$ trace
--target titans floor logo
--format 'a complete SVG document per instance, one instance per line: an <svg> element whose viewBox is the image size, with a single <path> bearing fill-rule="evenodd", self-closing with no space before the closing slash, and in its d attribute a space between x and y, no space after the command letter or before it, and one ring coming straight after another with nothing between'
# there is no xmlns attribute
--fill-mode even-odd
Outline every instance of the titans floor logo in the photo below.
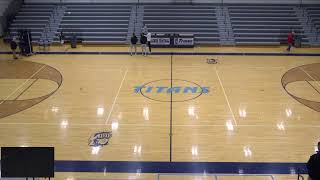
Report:
<svg viewBox="0 0 320 180"><path fill-rule="evenodd" d="M108 145L109 141L112 136L112 132L99 132L94 134L89 138L89 142L88 145L91 146L95 147L99 146L103 146Z"/></svg>
<svg viewBox="0 0 320 180"><path fill-rule="evenodd" d="M165 102L183 102L193 100L203 95L210 93L210 88L205 86L202 86L197 83L191 81L179 79L162 79L153 81L140 85L134 86L134 93L140 94L145 97L152 100L156 101Z"/></svg>

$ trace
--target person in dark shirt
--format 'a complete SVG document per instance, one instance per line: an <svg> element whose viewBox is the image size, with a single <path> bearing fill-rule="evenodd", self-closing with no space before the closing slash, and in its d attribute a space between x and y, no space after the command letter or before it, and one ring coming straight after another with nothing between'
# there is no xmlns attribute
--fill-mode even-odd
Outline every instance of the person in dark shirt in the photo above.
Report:
<svg viewBox="0 0 320 180"><path fill-rule="evenodd" d="M65 52L67 49L67 47L65 45L65 37L63 31L61 31L59 35L59 39L61 46L63 46Z"/></svg>
<svg viewBox="0 0 320 180"><path fill-rule="evenodd" d="M15 38L12 39L10 44L13 56L14 59L18 59L16 54L16 50L18 46Z"/></svg>
<svg viewBox="0 0 320 180"><path fill-rule="evenodd" d="M134 48L134 52L136 56L137 53L137 49L136 45L138 41L138 39L136 35L135 34L134 32L131 38L130 50L130 54L132 57L133 51Z"/></svg>
<svg viewBox="0 0 320 180"><path fill-rule="evenodd" d="M141 46L142 50L142 54L143 56L147 56L147 44L146 46L147 41L147 37L142 33L140 39Z"/></svg>
<svg viewBox="0 0 320 180"><path fill-rule="evenodd" d="M312 155L307 163L307 166L309 177L308 179L311 180L320 180L320 142L318 142L318 149L317 153Z"/></svg>

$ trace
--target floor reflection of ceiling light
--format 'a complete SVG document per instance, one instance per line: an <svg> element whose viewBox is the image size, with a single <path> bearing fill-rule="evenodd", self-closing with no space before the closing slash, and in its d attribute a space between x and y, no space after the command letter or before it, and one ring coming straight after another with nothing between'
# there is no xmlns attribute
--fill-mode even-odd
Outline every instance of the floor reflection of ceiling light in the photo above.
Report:
<svg viewBox="0 0 320 180"><path fill-rule="evenodd" d="M246 109L240 109L239 107L239 116L243 118L246 117L247 114Z"/></svg>
<svg viewBox="0 0 320 180"><path fill-rule="evenodd" d="M112 128L112 130L117 130L119 125L119 123L117 122L112 122L112 126L111 124Z"/></svg>
<svg viewBox="0 0 320 180"><path fill-rule="evenodd" d="M118 116L117 116L120 121L122 118L122 112L119 112Z"/></svg>
<svg viewBox="0 0 320 180"><path fill-rule="evenodd" d="M136 172L136 176L140 176L141 174L141 169L137 169Z"/></svg>
<svg viewBox="0 0 320 180"><path fill-rule="evenodd" d="M251 147L245 146L243 149L245 156L246 157L251 157L252 156L252 152L250 148Z"/></svg>
<svg viewBox="0 0 320 180"><path fill-rule="evenodd" d="M289 170L290 170L290 174L296 174L296 171L294 167L290 167Z"/></svg>
<svg viewBox="0 0 320 180"><path fill-rule="evenodd" d="M149 120L149 108L148 107L144 107L143 110L143 115L145 120Z"/></svg>
<svg viewBox="0 0 320 180"><path fill-rule="evenodd" d="M100 146L96 146L98 147L92 147L92 149L91 154L96 155L98 154L100 150Z"/></svg>
<svg viewBox="0 0 320 180"><path fill-rule="evenodd" d="M233 131L234 129L234 127L231 121L230 120L226 122L226 126L229 131Z"/></svg>
<svg viewBox="0 0 320 180"><path fill-rule="evenodd" d="M283 122L281 122L277 124L278 131L279 130L285 131L283 130L285 130L285 126Z"/></svg>
<svg viewBox="0 0 320 180"><path fill-rule="evenodd" d="M139 145L135 145L134 148L134 154L141 154L141 149L142 149L141 145L137 146Z"/></svg>
<svg viewBox="0 0 320 180"><path fill-rule="evenodd" d="M244 170L243 169L239 169L238 172L239 174L243 174L244 172Z"/></svg>
<svg viewBox="0 0 320 180"><path fill-rule="evenodd" d="M104 168L104 176L106 176L107 172L107 168L105 166Z"/></svg>
<svg viewBox="0 0 320 180"><path fill-rule="evenodd" d="M51 111L57 113L59 110L59 108L54 106L54 107L51 108Z"/></svg>
<svg viewBox="0 0 320 180"><path fill-rule="evenodd" d="M192 146L191 152L193 156L198 156L198 147L196 146Z"/></svg>
<svg viewBox="0 0 320 180"><path fill-rule="evenodd" d="M189 106L188 111L188 115L191 116L195 116L195 108L193 106Z"/></svg>
<svg viewBox="0 0 320 180"><path fill-rule="evenodd" d="M292 110L289 108L288 108L285 110L286 112L287 117L290 117L292 114Z"/></svg>
<svg viewBox="0 0 320 180"><path fill-rule="evenodd" d="M97 109L97 114L98 116L102 116L104 113L104 108L100 107L98 108Z"/></svg>
<svg viewBox="0 0 320 180"><path fill-rule="evenodd" d="M63 120L60 125L61 128L64 129L68 127L68 121L67 120Z"/></svg>

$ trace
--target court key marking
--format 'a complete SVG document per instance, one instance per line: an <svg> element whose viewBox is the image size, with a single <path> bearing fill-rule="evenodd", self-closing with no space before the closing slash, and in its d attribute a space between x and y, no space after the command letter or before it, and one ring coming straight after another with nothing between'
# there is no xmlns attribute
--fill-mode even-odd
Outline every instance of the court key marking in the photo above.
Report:
<svg viewBox="0 0 320 180"><path fill-rule="evenodd" d="M32 75L23 83L19 86L10 94L3 100L2 101L1 103L0 101L0 105L7 100L15 93L21 88L29 81L36 75L45 67L47 66L45 65L44 65L40 68Z"/></svg>

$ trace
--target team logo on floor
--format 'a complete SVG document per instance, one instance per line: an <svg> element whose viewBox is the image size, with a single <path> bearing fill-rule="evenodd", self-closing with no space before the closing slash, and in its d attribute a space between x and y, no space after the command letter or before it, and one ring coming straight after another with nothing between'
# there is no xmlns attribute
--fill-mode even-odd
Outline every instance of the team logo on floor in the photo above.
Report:
<svg viewBox="0 0 320 180"><path fill-rule="evenodd" d="M108 145L109 141L112 136L112 132L111 131L109 132L99 132L92 135L89 140L89 146L97 147L98 146L103 146Z"/></svg>
<svg viewBox="0 0 320 180"><path fill-rule="evenodd" d="M140 85L134 86L134 93L140 94L149 99L162 102L182 102L192 100L197 98L204 94L206 94L210 93L210 87L204 86L202 86L194 82L186 80L176 79L160 79L162 80L157 80L153 81Z"/></svg>

